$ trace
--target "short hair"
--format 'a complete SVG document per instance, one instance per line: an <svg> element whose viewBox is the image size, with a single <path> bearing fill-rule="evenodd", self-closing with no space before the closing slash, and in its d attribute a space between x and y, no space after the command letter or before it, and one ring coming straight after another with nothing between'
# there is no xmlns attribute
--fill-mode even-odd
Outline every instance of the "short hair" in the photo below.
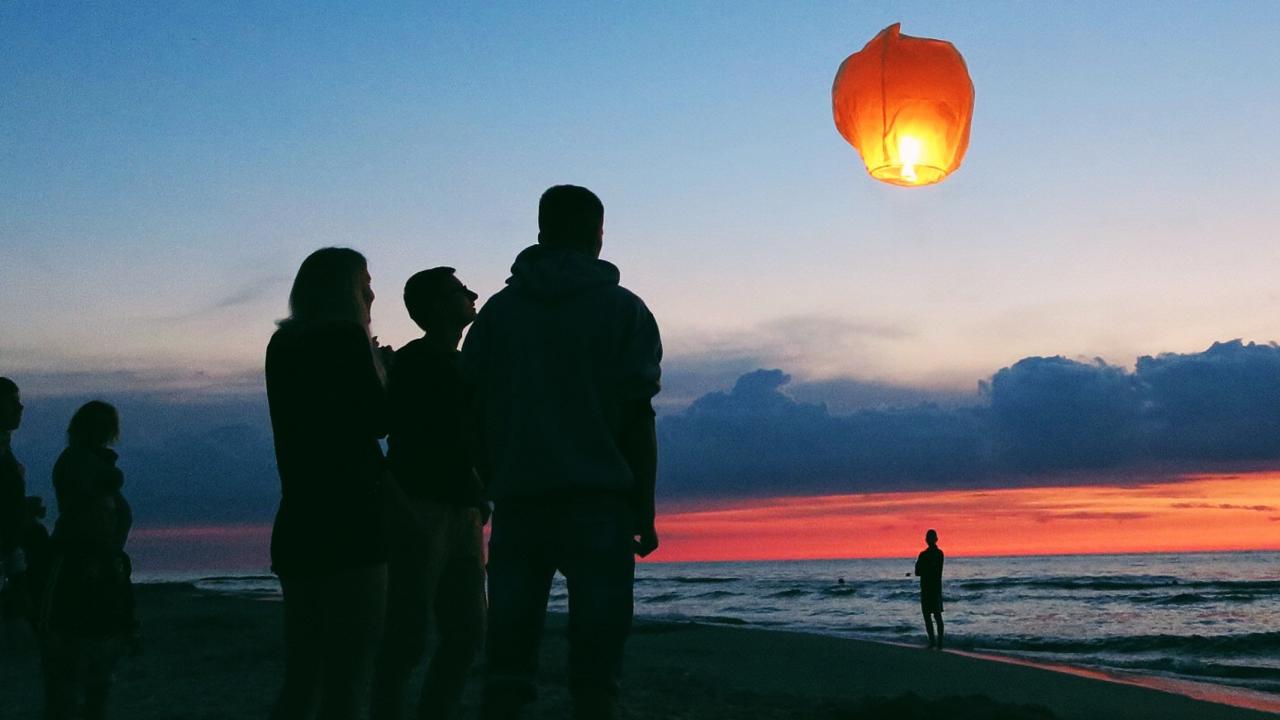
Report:
<svg viewBox="0 0 1280 720"><path fill-rule="evenodd" d="M442 266L421 271L411 276L405 284L403 296L405 306L411 318L416 320L425 319L430 310L431 304L440 299L442 295L441 291L446 285L448 279L454 277L456 269Z"/></svg>
<svg viewBox="0 0 1280 720"><path fill-rule="evenodd" d="M16 396L20 393L19 388L14 381L7 377L0 376L0 395L5 396Z"/></svg>
<svg viewBox="0 0 1280 720"><path fill-rule="evenodd" d="M600 199L588 188L572 185L557 185L546 190L540 198L538 216L540 244L584 249L593 247L598 240L604 217L604 208Z"/></svg>
<svg viewBox="0 0 1280 720"><path fill-rule="evenodd" d="M938 538L937 532L933 529L927 530L925 538L927 542L936 542Z"/></svg>
<svg viewBox="0 0 1280 720"><path fill-rule="evenodd" d="M93 400L80 407L72 417L67 430L68 445L83 447L98 447L113 443L119 436L119 418L116 408L111 404L98 400Z"/></svg>
<svg viewBox="0 0 1280 720"><path fill-rule="evenodd" d="M290 316L288 320L295 322L308 322L330 318L348 318L362 321L363 309L358 306L359 274L367 269L367 259L356 250L342 247L326 247L311 253L302 263L293 282L289 298Z"/></svg>

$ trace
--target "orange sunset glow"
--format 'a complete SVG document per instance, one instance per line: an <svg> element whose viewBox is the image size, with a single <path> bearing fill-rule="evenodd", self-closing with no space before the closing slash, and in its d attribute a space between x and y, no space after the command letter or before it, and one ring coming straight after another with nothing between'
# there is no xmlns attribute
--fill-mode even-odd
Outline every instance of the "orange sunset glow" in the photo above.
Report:
<svg viewBox="0 0 1280 720"><path fill-rule="evenodd" d="M919 550L925 528L938 528L943 548L952 556L1069 554L1258 550L1280 549L1280 471L1234 475L1197 475L1170 482L1134 485L1043 487L1018 489L933 491L776 498L659 515L658 525L663 545L654 560L673 562L681 561L909 557Z"/></svg>

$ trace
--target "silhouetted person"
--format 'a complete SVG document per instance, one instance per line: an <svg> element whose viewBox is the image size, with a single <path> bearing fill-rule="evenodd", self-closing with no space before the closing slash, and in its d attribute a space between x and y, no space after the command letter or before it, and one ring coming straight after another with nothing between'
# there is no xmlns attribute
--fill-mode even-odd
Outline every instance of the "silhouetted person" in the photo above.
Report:
<svg viewBox="0 0 1280 720"><path fill-rule="evenodd" d="M925 538L928 547L919 554L915 566L915 575L920 577L920 592L921 608L929 641L929 647L941 649L943 645L944 634L942 588L942 573L944 561L943 551L937 547L938 536L936 530L928 529Z"/></svg>
<svg viewBox="0 0 1280 720"><path fill-rule="evenodd" d="M569 675L575 718L614 718L623 649L632 619L635 552L644 557L657 547L653 496L656 467L656 444L651 399L659 390L660 339L655 320L640 298L619 286L619 269L601 259L604 206L589 189L558 185L545 192L540 201L538 244L519 253L506 287L484 305L463 346L463 367L475 388L480 450L476 461L495 507L489 552L489 620L484 718L514 718L536 696L535 675L549 589L556 570L566 577L569 596Z"/></svg>
<svg viewBox="0 0 1280 720"><path fill-rule="evenodd" d="M44 523L48 511L42 498L38 496L29 496L25 498L26 519L21 540L27 566L29 607L33 610L30 618L33 623L37 620L38 609L43 606L43 594L45 590L52 550L50 534Z"/></svg>
<svg viewBox="0 0 1280 720"><path fill-rule="evenodd" d="M310 718L359 718L365 716L372 665L382 633L386 596L386 543L383 524L384 459L379 442L387 427L386 397L379 350L369 332L370 310L374 297L364 256L351 249L326 247L311 254L300 266L289 296L290 315L275 332L266 352L266 382L282 497L273 528L271 547L272 570L279 576L283 594L287 674L273 716L279 719Z"/></svg>
<svg viewBox="0 0 1280 720"><path fill-rule="evenodd" d="M458 346L464 329L476 318L475 295L455 276L453 268L441 267L420 272L409 278L404 291L406 309L425 334L397 351L387 385L391 410L388 460L415 521L392 524L388 573L388 616L374 687L374 718L384 720L403 717L408 676L425 651L429 617L435 616L433 625L438 642L422 686L417 718L452 717L484 634L486 604L482 530L488 513L484 493L468 451L470 443L463 430L468 407L458 363Z"/></svg>
<svg viewBox="0 0 1280 720"><path fill-rule="evenodd" d="M124 549L132 523L132 512L122 493L124 475L116 465L117 455L109 446L119 437L119 420L115 407L104 402L91 400L76 411L67 429L68 445L55 464L52 477L59 512L51 540L52 555L48 595L41 617L41 639L46 718L103 718L114 669L137 636L130 560Z"/></svg>
<svg viewBox="0 0 1280 720"><path fill-rule="evenodd" d="M0 589L0 619L9 620L24 615L28 581L26 557L22 547L22 536L25 523L25 469L11 450L11 434L21 426L23 410L18 386L10 378L0 376Z"/></svg>

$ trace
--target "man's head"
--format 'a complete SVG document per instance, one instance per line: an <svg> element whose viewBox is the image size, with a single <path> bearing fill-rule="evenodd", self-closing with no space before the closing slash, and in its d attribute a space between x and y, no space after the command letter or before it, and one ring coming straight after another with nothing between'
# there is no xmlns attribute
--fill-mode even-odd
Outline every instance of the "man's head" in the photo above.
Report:
<svg viewBox="0 0 1280 720"><path fill-rule="evenodd" d="M927 544L932 547L936 545L938 540L938 535L935 529L930 529L926 532L925 539Z"/></svg>
<svg viewBox="0 0 1280 720"><path fill-rule="evenodd" d="M599 257L602 245L604 210L602 202L594 193L583 187L571 185L556 185L544 192L539 202L539 244L587 253Z"/></svg>
<svg viewBox="0 0 1280 720"><path fill-rule="evenodd" d="M440 332L459 331L471 323L476 317L475 301L479 296L467 288L455 275L455 269L448 267L437 267L415 273L406 283L404 290L404 302L411 318L426 332Z"/></svg>
<svg viewBox="0 0 1280 720"><path fill-rule="evenodd" d="M0 432L8 432L18 429L21 424L23 409L18 386L10 379L6 377L0 377Z"/></svg>

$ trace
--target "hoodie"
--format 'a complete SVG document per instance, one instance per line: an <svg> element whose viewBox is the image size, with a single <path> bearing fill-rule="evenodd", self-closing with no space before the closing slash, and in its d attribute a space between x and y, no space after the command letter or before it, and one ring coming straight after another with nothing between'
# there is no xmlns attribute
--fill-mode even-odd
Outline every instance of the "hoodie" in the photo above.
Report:
<svg viewBox="0 0 1280 720"><path fill-rule="evenodd" d="M633 485L632 472L617 443L624 424L640 407L652 412L649 402L659 389L661 345L657 324L642 299L619 285L619 271L613 264L580 253L535 244L518 254L505 288L484 304L461 349L464 375L475 391L479 420L478 464L492 500L529 499L568 492L627 492Z"/></svg>

